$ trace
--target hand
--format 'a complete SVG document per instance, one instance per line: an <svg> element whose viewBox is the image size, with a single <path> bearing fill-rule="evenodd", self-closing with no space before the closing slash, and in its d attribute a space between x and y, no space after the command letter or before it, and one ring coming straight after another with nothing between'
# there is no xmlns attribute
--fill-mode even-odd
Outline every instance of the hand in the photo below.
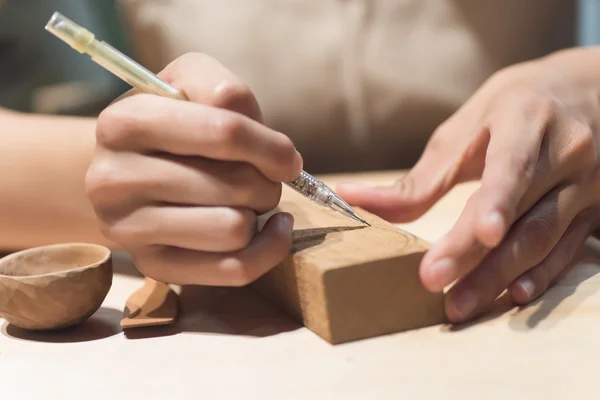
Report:
<svg viewBox="0 0 600 400"><path fill-rule="evenodd" d="M302 160L289 138L264 126L256 99L248 88L216 61L204 55L190 54L177 59L158 75L186 94L189 102L130 92L103 111L97 122L97 148L86 178L87 192L106 237L130 252L139 270L147 276L167 283L236 286L248 284L284 259L290 253L293 218L287 213L275 214L268 220L260 233L256 234L257 216L274 209L278 204L281 193L281 182L295 179L302 171Z"/></svg>
<svg viewBox="0 0 600 400"><path fill-rule="evenodd" d="M506 289L516 303L525 304L540 296L572 263L576 252L590 232L598 225L600 214L600 181L598 171L598 76L593 84L578 75L581 53L561 54L508 68L492 76L468 102L434 132L421 158L410 172L390 187L365 188L354 185L340 185L337 192L350 203L364 208L394 222L408 222L421 216L456 184L471 180L481 180L481 186L469 199L455 225L423 258L419 274L425 287L438 293L453 283L446 300L447 317L454 322L465 321L479 314Z"/></svg>

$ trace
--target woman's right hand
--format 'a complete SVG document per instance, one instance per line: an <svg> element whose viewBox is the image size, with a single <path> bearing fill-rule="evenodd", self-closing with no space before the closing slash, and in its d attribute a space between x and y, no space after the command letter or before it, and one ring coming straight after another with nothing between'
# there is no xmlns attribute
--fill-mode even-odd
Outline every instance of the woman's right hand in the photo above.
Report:
<svg viewBox="0 0 600 400"><path fill-rule="evenodd" d="M166 283L229 286L242 286L253 281L283 260L290 252L293 217L286 213L275 213L257 234L257 216L275 209L279 202L282 188L281 182L293 180L301 173L303 160L288 137L265 126L256 99L249 89L219 63L205 55L189 54L175 60L158 75L183 92L190 101L184 101L138 93L133 89L102 112L97 122L97 148L86 177L86 190L106 237L130 253L137 267L144 275Z"/></svg>

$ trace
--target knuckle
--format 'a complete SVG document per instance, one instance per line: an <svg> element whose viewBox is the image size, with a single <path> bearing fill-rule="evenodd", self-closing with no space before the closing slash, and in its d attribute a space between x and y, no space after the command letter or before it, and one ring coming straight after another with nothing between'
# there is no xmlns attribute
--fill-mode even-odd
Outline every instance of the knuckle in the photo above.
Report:
<svg viewBox="0 0 600 400"><path fill-rule="evenodd" d="M296 152L296 148L293 142L288 136L281 134L278 139L274 143L276 153L280 155L287 163L289 160L294 158Z"/></svg>
<svg viewBox="0 0 600 400"><path fill-rule="evenodd" d="M278 205L282 190L281 184L267 180L253 165L245 163L232 163L226 172L225 176L229 179L229 183L234 189L238 204L242 204L249 207L255 206L258 207L258 211L268 211L275 208Z"/></svg>
<svg viewBox="0 0 600 400"><path fill-rule="evenodd" d="M256 216L253 211L246 209L229 209L224 218L223 226L224 228L224 234L231 245L239 248L243 248L247 246L253 238L256 225Z"/></svg>
<svg viewBox="0 0 600 400"><path fill-rule="evenodd" d="M113 105L108 107L99 114L96 125L96 139L97 143L105 147L110 147L108 148L116 147L121 143L122 129L125 126L129 123L126 115L118 109L120 108L115 105Z"/></svg>
<svg viewBox="0 0 600 400"><path fill-rule="evenodd" d="M573 135L572 133L570 144L567 151L569 155L575 159L580 160L580 162L586 166L596 166L598 162L597 148L594 135L591 129L583 124L576 121Z"/></svg>
<svg viewBox="0 0 600 400"><path fill-rule="evenodd" d="M530 181L532 180L535 172L536 165L536 161L532 154L523 151L513 152L508 154L510 164L514 169L515 173L523 179L523 180Z"/></svg>
<svg viewBox="0 0 600 400"><path fill-rule="evenodd" d="M254 102L254 96L249 86L241 82L233 80L226 80L217 85L214 92L214 101L216 107L230 108L245 104L250 104Z"/></svg>
<svg viewBox="0 0 600 400"><path fill-rule="evenodd" d="M241 118L232 113L226 113L224 112L215 117L216 133L215 141L221 146L221 152L229 152L239 144L241 140L244 126Z"/></svg>
<svg viewBox="0 0 600 400"><path fill-rule="evenodd" d="M185 64L196 63L201 62L207 58L208 56L203 53L199 52L187 52L180 56L177 60L179 64Z"/></svg>
<svg viewBox="0 0 600 400"><path fill-rule="evenodd" d="M157 281L162 282L169 283L173 276L172 267L171 269L165 268L163 264L154 257L146 255L144 252L134 251L130 251L131 254L135 262L136 269L144 276Z"/></svg>
<svg viewBox="0 0 600 400"><path fill-rule="evenodd" d="M511 279L507 276L507 269L498 267L497 263L492 263L483 268L479 268L475 270L471 279L467 278L464 283L474 287L478 287L480 288L485 287L489 293L500 293L505 288Z"/></svg>
<svg viewBox="0 0 600 400"><path fill-rule="evenodd" d="M446 140L446 136L450 133L449 123L444 123L437 127L429 139L426 146L426 150L429 152L436 152L440 151L447 146Z"/></svg>
<svg viewBox="0 0 600 400"><path fill-rule="evenodd" d="M163 269L158 265L154 263L148 262L144 262L142 263L136 263L136 267L143 276L154 280L160 282L168 283L169 281L166 276Z"/></svg>
<svg viewBox="0 0 600 400"><path fill-rule="evenodd" d="M223 271L224 277L228 285L242 287L250 284L258 279L265 270L265 267L273 267L282 261L288 255L292 245L291 238L280 236L274 241L270 256L270 262L263 259L259 261L263 264L258 269L255 261L251 261L251 259L247 259L235 257L229 257L221 261L219 270ZM270 264L265 265L265 261Z"/></svg>
<svg viewBox="0 0 600 400"><path fill-rule="evenodd" d="M537 267L535 273L530 277L534 282L537 293L542 293L547 290L551 283L551 274L550 272L551 268L548 264L544 264Z"/></svg>
<svg viewBox="0 0 600 400"><path fill-rule="evenodd" d="M514 250L517 256L528 259L532 263L538 263L542 261L551 250L554 242L554 237L556 232L555 224L550 221L546 218L540 217L531 217L523 221L522 230L522 234L518 236Z"/></svg>
<svg viewBox="0 0 600 400"><path fill-rule="evenodd" d="M117 149L126 147L133 141L137 139L143 130L142 112L137 110L147 109L147 102L151 101L147 95L143 93L129 97L109 106L99 114L96 124L96 141L104 147Z"/></svg>
<svg viewBox="0 0 600 400"><path fill-rule="evenodd" d="M432 195L436 188L435 185L418 183L416 179L413 171L409 171L406 175L397 180L393 185L393 188L396 194L414 203L414 207L407 211L410 214L415 213L415 215L422 213L422 208L427 208L427 199Z"/></svg>
<svg viewBox="0 0 600 400"><path fill-rule="evenodd" d="M136 268L146 277L168 284L192 284L196 281L195 277L185 272L185 267L186 261L180 259L177 255L179 250L166 245L154 244L148 245L144 244L139 246L133 246L127 249L131 255Z"/></svg>
<svg viewBox="0 0 600 400"><path fill-rule="evenodd" d="M95 207L124 204L128 201L132 201L135 196L146 196L146 189L161 184L150 177L141 176L133 171L122 167L122 165L115 157L101 156L94 160L90 165L84 177L84 184L86 196Z"/></svg>
<svg viewBox="0 0 600 400"><path fill-rule="evenodd" d="M155 225L151 223L143 225L133 223L127 219L116 221L114 223L108 224L104 227L104 235L108 238L121 245L126 246L137 246L149 244L154 236L155 237L157 230Z"/></svg>
<svg viewBox="0 0 600 400"><path fill-rule="evenodd" d="M175 59L167 68L176 72L183 71L194 70L205 63L210 56L200 52L187 52Z"/></svg>
<svg viewBox="0 0 600 400"><path fill-rule="evenodd" d="M282 192L282 185L278 183L269 183L270 190L265 192L266 193L265 198L266 200L264 213L275 209L279 204L281 198Z"/></svg>
<svg viewBox="0 0 600 400"><path fill-rule="evenodd" d="M528 88L513 91L503 99L509 107L513 107L516 103L526 119L536 120L540 119L545 120L553 120L556 116L558 110L556 100L541 91Z"/></svg>
<svg viewBox="0 0 600 400"><path fill-rule="evenodd" d="M415 194L415 183L413 178L410 172L404 176L396 180L393 186L396 191L404 196L410 197Z"/></svg>
<svg viewBox="0 0 600 400"><path fill-rule="evenodd" d="M227 274L226 278L229 285L235 287L241 287L246 286L252 283L257 277L252 273L252 269L250 265L243 261L239 259L235 258L231 258L223 261L223 270L227 271L226 274Z"/></svg>
<svg viewBox="0 0 600 400"><path fill-rule="evenodd" d="M274 138L272 142L272 148L273 160L275 164L274 167L278 170L285 171L284 175L288 176L292 173L290 170L294 163L293 162L296 158L296 148L293 142L288 136L281 134L278 138Z"/></svg>
<svg viewBox="0 0 600 400"><path fill-rule="evenodd" d="M111 160L104 158L94 160L88 169L85 176L84 181L87 196L94 202L94 201L104 197L106 192L110 190L115 186L117 178L119 175L117 170Z"/></svg>
<svg viewBox="0 0 600 400"><path fill-rule="evenodd" d="M127 99L119 103L108 107L99 114L96 126L96 141L104 147L113 148L120 148L127 140L136 125L135 118L123 105Z"/></svg>
<svg viewBox="0 0 600 400"><path fill-rule="evenodd" d="M109 223L103 226L102 231L103 235L107 238L113 241L122 245L126 243L130 243L127 232L123 229L122 225L117 222L113 223Z"/></svg>
<svg viewBox="0 0 600 400"><path fill-rule="evenodd" d="M528 94L525 101L524 108L526 116L537 116L547 120L552 120L556 115L557 109L555 101L549 97L541 93L533 91Z"/></svg>
<svg viewBox="0 0 600 400"><path fill-rule="evenodd" d="M261 179L260 174L254 166L246 163L237 162L235 163L227 163L223 175L230 185L235 189L236 195L239 201L244 204L250 204L259 190Z"/></svg>

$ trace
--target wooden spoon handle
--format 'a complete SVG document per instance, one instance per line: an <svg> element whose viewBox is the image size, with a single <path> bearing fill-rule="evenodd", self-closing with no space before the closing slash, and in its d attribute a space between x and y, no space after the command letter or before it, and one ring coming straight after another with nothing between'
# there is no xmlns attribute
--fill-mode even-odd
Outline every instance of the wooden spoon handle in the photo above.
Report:
<svg viewBox="0 0 600 400"><path fill-rule="evenodd" d="M177 317L179 309L178 302L178 297L168 284L145 277L144 285L130 296L126 303L124 313L124 317L121 321L121 325L122 329L148 326L166 325L173 323Z"/></svg>

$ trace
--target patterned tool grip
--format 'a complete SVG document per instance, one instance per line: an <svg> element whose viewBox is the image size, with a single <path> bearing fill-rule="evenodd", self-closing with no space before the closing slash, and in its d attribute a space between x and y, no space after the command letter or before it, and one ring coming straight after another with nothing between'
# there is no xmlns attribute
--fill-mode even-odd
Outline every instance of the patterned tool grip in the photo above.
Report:
<svg viewBox="0 0 600 400"><path fill-rule="evenodd" d="M286 184L298 192L314 201L317 191L322 184L317 180L313 177L304 171L303 170L301 174L298 178Z"/></svg>

